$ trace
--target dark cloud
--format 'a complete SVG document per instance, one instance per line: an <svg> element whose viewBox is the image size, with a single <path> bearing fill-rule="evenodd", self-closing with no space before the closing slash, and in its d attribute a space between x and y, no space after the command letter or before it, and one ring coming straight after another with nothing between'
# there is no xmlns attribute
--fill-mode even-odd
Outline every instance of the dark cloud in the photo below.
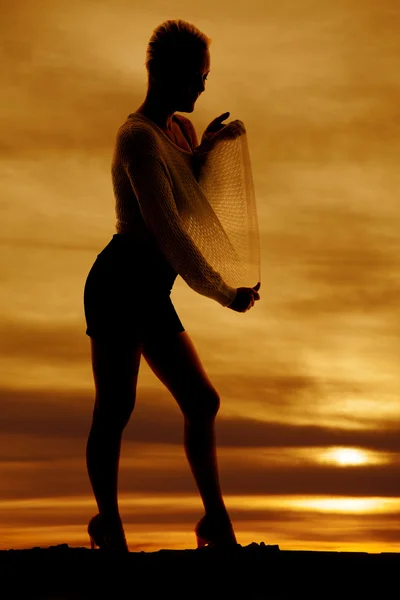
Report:
<svg viewBox="0 0 400 600"><path fill-rule="evenodd" d="M8 359L13 358L31 363L34 358L37 363L71 365L79 365L86 364L89 374L91 370L90 339L85 334L85 328L83 306L83 280L80 301L82 314L82 329L73 328L69 325L14 321L4 319L0 326L2 340L0 355ZM219 392L224 406L225 399L233 396L247 398L260 398L266 407L275 407L283 415L288 415L295 403L304 405L303 412L312 413L311 407L306 408L308 397L317 397L319 392L318 382L312 377L289 373L285 375L276 375L273 363L269 370L266 364L263 375L239 373L225 373L225 365L215 373L210 374L211 381ZM229 356L232 351L232 341L224 339L223 332L218 341L218 351L221 356ZM205 357L210 353L209 333L199 334L199 346L203 346ZM347 387L345 382L332 382L332 386L339 392L354 391L354 383ZM138 384L138 403L142 402L141 398L148 393ZM41 393L35 395L40 406L41 400ZM145 360L142 356L141 370L145 365ZM13 410L11 401L9 410ZM171 396L171 402L175 402Z"/></svg>
<svg viewBox="0 0 400 600"><path fill-rule="evenodd" d="M375 427L370 429L328 427L264 421L247 418L230 418L219 414L216 423L219 445L234 448L305 448L337 446L358 447L368 450L386 452L400 452L400 427L394 422L375 423ZM94 400L94 394L55 390L19 391L3 389L0 393L0 401L2 408L2 417L0 423L0 432L6 435L26 436L37 436L39 440L49 438L80 439L87 435L90 426ZM137 395L136 404L131 420L124 433L124 437L131 442L178 444L182 444L182 429L183 417L174 399L167 390L157 389L141 388Z"/></svg>
<svg viewBox="0 0 400 600"><path fill-rule="evenodd" d="M245 450L241 459L224 457L219 459L221 485L224 494L238 496L286 496L305 495L309 497L319 496L376 497L396 498L400 496L400 482L397 476L399 464L342 468L329 465L308 464L277 465L257 462L250 451ZM0 494L3 499L64 497L73 496L92 496L86 468L84 454L85 444L81 440L80 458L72 460L55 460L44 462L28 460L17 463L0 464ZM155 494L196 495L198 491L183 451L180 459L165 465L165 454L161 451L158 457L152 452L147 461L142 453L139 461L132 460L125 462L129 457L127 449L123 448L120 467L120 493L151 495Z"/></svg>
<svg viewBox="0 0 400 600"><path fill-rule="evenodd" d="M0 393L0 401L2 408L2 418L0 422L0 431L6 434L37 436L39 440L47 438L64 438L78 441L87 435L90 427L94 402L95 393L79 393L70 391L40 390L18 391L2 389ZM161 443L177 443L181 436L181 418L177 408L173 410L166 407L164 397L169 395L168 391L162 392L142 389L137 397L135 410L126 432L129 438L131 434L135 441L143 442L156 440ZM175 404L173 398L171 402Z"/></svg>
<svg viewBox="0 0 400 600"><path fill-rule="evenodd" d="M365 430L293 425L236 418L217 417L217 448L228 451L220 460L221 478L225 494L289 494L367 496L400 496L400 484L397 477L398 461L396 453L400 453L400 431L394 428ZM0 397L2 408L0 434L5 437L0 442L0 495L5 498L44 497L90 494L84 457L86 440L90 428L93 398L90 393L76 393L44 390L28 391L2 390ZM126 492L187 494L197 492L184 455L183 444L183 419L177 406L168 392L148 390L144 388L138 396L136 407L131 420L125 431L121 468L121 489ZM393 464L342 468L314 463L320 447L340 446L358 446L369 450L393 453ZM159 462L156 454L147 462L141 444L168 444L172 449L180 447L182 460L171 460L167 470L163 461ZM259 451L278 448L285 449L310 448L310 461L293 459L293 464L280 464ZM135 464L135 448L140 451L141 460ZM229 458L229 448L236 452ZM129 465L124 463L124 458L129 459Z"/></svg>
<svg viewBox="0 0 400 600"><path fill-rule="evenodd" d="M244 403L248 397L254 403L257 399L265 408L266 421L271 410L286 420L306 417L311 422L316 419L315 404L320 397L331 398L349 395L356 399L364 397L366 392L366 381L351 381L329 378L320 379L311 375L296 373L296 366L287 366L287 373L277 373L277 366L272 355L270 360L266 361L261 373L230 372L229 365L223 364L217 369L209 369L209 377L221 396L221 416L228 398L243 398ZM81 329L65 324L23 322L3 319L0 328L2 340L0 355L9 360L15 356L16 360L46 364L86 366L89 374L91 373L90 339L85 334L85 326L83 308L83 279L81 294L77 299L81 307ZM370 427L375 416L355 414L353 418L349 416L345 419L350 429L361 426ZM209 331L200 332L197 339L200 353L206 358L212 353ZM219 356L229 357L232 353L232 339L225 338L222 330L216 347ZM137 406L143 402L147 405L152 394L143 389L139 382L137 390L138 396ZM56 391L55 394L68 399L60 401L60 406L70 401L69 395ZM36 400L40 406L43 392L34 392ZM74 404L82 404L78 394L74 393ZM175 400L162 388L169 401L174 404ZM286 362L292 359L285 354L281 359ZM141 369L148 366L142 356ZM5 390L6 397L14 393L10 390ZM13 411L13 402L10 401L8 410ZM275 358L279 353L279 344L275 350ZM154 376L157 386L159 381ZM53 403L49 398L49 405Z"/></svg>

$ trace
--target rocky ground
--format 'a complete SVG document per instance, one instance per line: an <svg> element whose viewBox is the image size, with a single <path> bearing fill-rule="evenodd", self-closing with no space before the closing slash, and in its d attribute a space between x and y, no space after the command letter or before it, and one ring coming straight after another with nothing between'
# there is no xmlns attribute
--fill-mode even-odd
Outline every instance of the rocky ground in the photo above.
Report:
<svg viewBox="0 0 400 600"><path fill-rule="evenodd" d="M0 579L3 592L1 596L4 600L25 599L33 600L112 599L172 599L233 600L284 600L317 598L321 600L327 598L361 600L372 598L379 600L399 598L400 554L384 553L380 554L292 551L281 551L278 546L268 546L261 542L223 551L207 547L194 550L161 550L157 552L133 552L124 557L109 556L100 551L83 548L71 548L64 544L47 548L34 548L26 550L0 550Z"/></svg>

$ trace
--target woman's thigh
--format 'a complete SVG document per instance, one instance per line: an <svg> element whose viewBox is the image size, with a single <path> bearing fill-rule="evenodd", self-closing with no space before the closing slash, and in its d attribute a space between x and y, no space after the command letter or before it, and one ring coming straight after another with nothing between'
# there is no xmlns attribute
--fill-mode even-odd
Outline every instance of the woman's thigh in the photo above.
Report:
<svg viewBox="0 0 400 600"><path fill-rule="evenodd" d="M95 407L105 413L117 416L120 412L129 413L133 410L135 404L138 375L141 357L141 343L136 341L129 342L113 341L108 339L91 337L91 357L93 374L96 391L96 402Z"/></svg>
<svg viewBox="0 0 400 600"><path fill-rule="evenodd" d="M144 340L142 346L142 353L146 361L155 374L175 398L185 416L198 415L215 415L219 409L220 401L218 393L207 375L196 349L187 331L184 331L174 335L162 336Z"/></svg>

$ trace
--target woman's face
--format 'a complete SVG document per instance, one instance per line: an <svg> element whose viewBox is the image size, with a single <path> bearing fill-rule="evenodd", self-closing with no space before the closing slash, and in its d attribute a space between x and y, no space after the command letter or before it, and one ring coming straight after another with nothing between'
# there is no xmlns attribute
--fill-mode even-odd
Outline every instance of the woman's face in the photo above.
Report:
<svg viewBox="0 0 400 600"><path fill-rule="evenodd" d="M173 106L174 110L185 112L193 112L195 103L200 94L205 91L205 83L210 70L210 52L207 50L200 54L183 59L171 75L170 73L163 83L163 92L165 92L169 100Z"/></svg>
<svg viewBox="0 0 400 600"><path fill-rule="evenodd" d="M176 87L176 99L179 105L188 107L186 109L178 108L175 110L184 110L187 112L192 112L196 101L200 94L204 92L206 80L210 70L210 58L209 51L206 51L198 57L191 60L187 66L184 66L182 71L179 75Z"/></svg>

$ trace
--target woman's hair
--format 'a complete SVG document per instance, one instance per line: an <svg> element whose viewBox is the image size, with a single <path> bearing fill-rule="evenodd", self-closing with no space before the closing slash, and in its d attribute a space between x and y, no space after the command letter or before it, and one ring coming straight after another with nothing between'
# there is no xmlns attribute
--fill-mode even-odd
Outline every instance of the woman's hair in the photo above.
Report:
<svg viewBox="0 0 400 600"><path fill-rule="evenodd" d="M167 20L160 24L153 32L148 44L146 52L146 60L145 64L150 80L150 75L157 77L158 74L173 71L176 64L182 63L204 51L208 50L212 40L191 23L180 19L175 20Z"/></svg>

